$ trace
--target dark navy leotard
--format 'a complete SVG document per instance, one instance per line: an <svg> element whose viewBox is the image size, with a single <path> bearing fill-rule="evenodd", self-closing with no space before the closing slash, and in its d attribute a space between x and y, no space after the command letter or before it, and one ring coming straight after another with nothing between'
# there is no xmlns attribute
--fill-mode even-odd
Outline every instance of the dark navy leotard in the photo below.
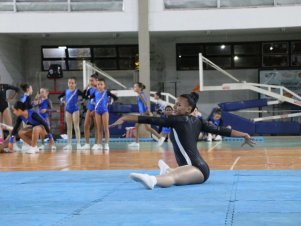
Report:
<svg viewBox="0 0 301 226"><path fill-rule="evenodd" d="M193 116L170 116L166 118L143 116L138 116L138 123L146 124L150 124L162 126L171 128L171 134L170 138L173 145L175 155L177 162L179 166L187 165L191 165L196 167L203 173L204 177L204 183L209 177L210 171L208 165L201 156L199 152L197 147L197 143L198 137L201 131L218 134L224 136L231 136L231 129L223 127L220 127L199 119Z"/></svg>
<svg viewBox="0 0 301 226"><path fill-rule="evenodd" d="M28 111L28 117L26 118L22 116L19 116L16 121L16 122L12 131L12 135L14 136L17 135L18 131L19 128L22 122L22 120L25 124L30 125L33 127L42 125L45 129L48 134L50 133L50 129L48 124L45 120L40 114L35 111L31 109L26 111Z"/></svg>
<svg viewBox="0 0 301 226"><path fill-rule="evenodd" d="M25 109L32 109L33 107L32 100L31 102L31 97L25 93L21 96L20 102L21 100L22 104L23 102L25 106Z"/></svg>

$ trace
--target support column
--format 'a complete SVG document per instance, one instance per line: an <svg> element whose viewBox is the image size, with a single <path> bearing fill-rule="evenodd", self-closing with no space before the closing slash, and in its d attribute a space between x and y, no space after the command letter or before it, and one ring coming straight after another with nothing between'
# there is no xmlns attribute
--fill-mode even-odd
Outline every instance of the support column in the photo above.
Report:
<svg viewBox="0 0 301 226"><path fill-rule="evenodd" d="M146 88L145 93L149 101L150 81L150 45L149 24L148 25L149 17L149 0L138 0L138 34L139 56L139 81L145 84Z"/></svg>

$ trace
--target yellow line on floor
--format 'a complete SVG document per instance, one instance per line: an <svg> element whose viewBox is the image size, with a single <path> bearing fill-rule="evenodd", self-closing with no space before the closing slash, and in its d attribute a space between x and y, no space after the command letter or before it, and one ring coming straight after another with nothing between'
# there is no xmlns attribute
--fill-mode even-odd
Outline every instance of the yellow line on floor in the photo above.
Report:
<svg viewBox="0 0 301 226"><path fill-rule="evenodd" d="M236 158L230 169L231 170L233 170L235 166L241 157L240 156Z"/></svg>
<svg viewBox="0 0 301 226"><path fill-rule="evenodd" d="M222 141L220 141L217 143L212 147L207 151L210 152L218 146Z"/></svg>

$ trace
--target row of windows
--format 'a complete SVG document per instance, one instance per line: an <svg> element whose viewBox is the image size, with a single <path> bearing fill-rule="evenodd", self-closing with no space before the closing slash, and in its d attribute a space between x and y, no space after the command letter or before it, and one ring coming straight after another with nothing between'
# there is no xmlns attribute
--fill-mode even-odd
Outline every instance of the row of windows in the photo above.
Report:
<svg viewBox="0 0 301 226"><path fill-rule="evenodd" d="M56 12L64 12L93 11L123 11L123 0L109 0L111 1L105 0L0 0L0 12L10 11L15 12L43 12L47 11Z"/></svg>
<svg viewBox="0 0 301 226"><path fill-rule="evenodd" d="M278 6L283 6L296 5L301 4L301 0L262 0L258 1L250 0L208 0L204 1L196 0L164 0L164 5L166 10L171 9L171 10L178 9L187 9L218 8L235 8L240 7L238 8L245 7L262 7L271 6L269 7Z"/></svg>
<svg viewBox="0 0 301 226"><path fill-rule="evenodd" d="M198 70L199 64L198 54L201 53L210 60L219 66L226 69L251 68L274 68L301 67L301 41L278 41L280 42L232 43L204 44L200 43L186 44L177 44L176 47L177 70ZM116 45L112 46L89 46L79 47L75 46L47 47L42 47L41 51L42 57L42 70L46 72L51 64L60 64L64 70L82 70L82 61L87 60L93 62L100 68L104 70L134 70L138 59L138 45ZM204 64L204 69L211 69L210 66Z"/></svg>
<svg viewBox="0 0 301 226"><path fill-rule="evenodd" d="M268 68L299 67L301 66L301 41L279 41L281 42L243 43L233 43L203 44L199 43L189 44L177 44L176 48L177 56L177 70L198 70L199 64L198 54L201 53L210 60L219 66L226 69L251 68ZM204 69L211 69L210 66L204 64Z"/></svg>
<svg viewBox="0 0 301 226"><path fill-rule="evenodd" d="M100 46L78 47L69 47L63 46L57 47L42 47L42 70L46 72L51 64L60 64L63 70L82 70L82 61L87 60L92 62L96 64L99 68L106 70L131 70L135 69L135 63L138 53L138 45L119 45L115 46Z"/></svg>

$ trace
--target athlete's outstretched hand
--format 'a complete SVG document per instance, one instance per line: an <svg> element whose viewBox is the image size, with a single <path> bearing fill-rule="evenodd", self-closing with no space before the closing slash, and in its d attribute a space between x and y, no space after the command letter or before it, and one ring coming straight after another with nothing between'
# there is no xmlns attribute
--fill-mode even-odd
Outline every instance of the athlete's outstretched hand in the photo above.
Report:
<svg viewBox="0 0 301 226"><path fill-rule="evenodd" d="M244 137L245 140L244 143L243 142L241 146L243 147L245 144L251 146L249 147L254 147L255 143L256 144L252 139L250 136L251 135L246 134Z"/></svg>
<svg viewBox="0 0 301 226"><path fill-rule="evenodd" d="M124 121L123 117L119 118L119 119L109 126L109 128L114 127L120 125L121 125L125 122Z"/></svg>

